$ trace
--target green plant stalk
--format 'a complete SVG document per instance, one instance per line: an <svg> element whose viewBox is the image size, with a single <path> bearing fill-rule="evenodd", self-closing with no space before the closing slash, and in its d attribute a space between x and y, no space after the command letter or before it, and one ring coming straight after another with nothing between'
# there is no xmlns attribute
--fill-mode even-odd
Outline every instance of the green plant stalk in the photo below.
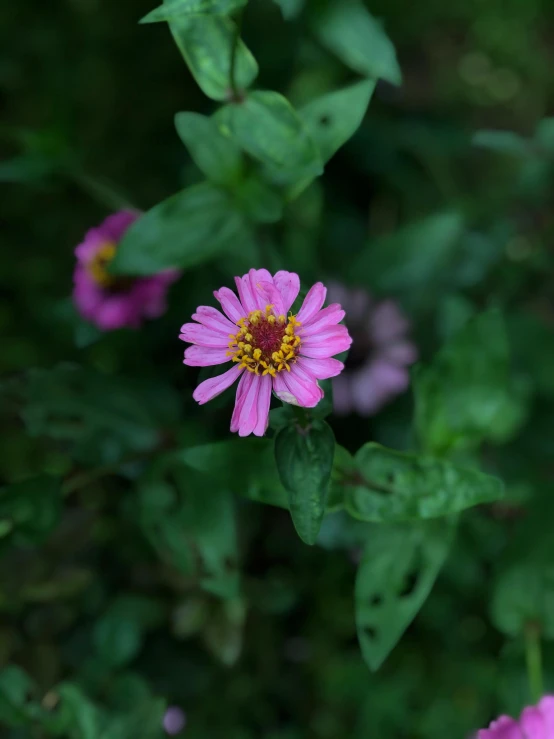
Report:
<svg viewBox="0 0 554 739"><path fill-rule="evenodd" d="M543 679L542 656L540 630L536 623L530 623L526 626L524 635L525 641L525 648L527 669L531 698L534 703L538 702L543 694Z"/></svg>

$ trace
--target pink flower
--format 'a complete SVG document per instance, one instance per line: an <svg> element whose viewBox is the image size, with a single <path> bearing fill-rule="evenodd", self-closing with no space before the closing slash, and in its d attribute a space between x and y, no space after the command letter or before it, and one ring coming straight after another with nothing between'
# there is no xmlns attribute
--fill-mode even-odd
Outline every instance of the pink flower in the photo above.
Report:
<svg viewBox="0 0 554 739"><path fill-rule="evenodd" d="M240 376L230 430L244 436L251 434L262 437L266 431L272 390L281 401L304 407L315 407L324 395L317 381L337 376L345 366L332 356L349 348L351 341L347 328L339 323L345 315L339 304L333 304L322 310L327 291L322 283L316 283L309 291L297 315L288 314L299 292L300 282L298 274L281 271L272 276L266 269L251 269L247 275L235 278L238 296L226 286L213 293L226 315L212 307L200 306L192 317L196 322L182 325L180 339L193 344L186 349L184 363L191 366L209 366L231 362L235 365L222 375L204 381L196 389L192 397L202 405L229 388Z"/></svg>
<svg viewBox="0 0 554 739"><path fill-rule="evenodd" d="M396 396L408 389L410 378L408 368L417 358L417 348L407 337L409 323L393 300L375 303L367 291L360 289L349 289L337 282L329 286L330 299L339 301L346 310L348 327L353 337L353 346L347 360L345 372L333 381L333 395L335 412L345 415L354 411L365 416L373 415Z"/></svg>
<svg viewBox="0 0 554 739"><path fill-rule="evenodd" d="M537 706L529 707L524 709L518 721L504 715L492 722L488 729L482 729L477 734L477 739L554 739L554 696L544 696Z"/></svg>
<svg viewBox="0 0 554 739"><path fill-rule="evenodd" d="M129 226L138 218L139 214L133 211L120 211L106 218L99 226L88 231L82 243L78 245L75 251L77 262L74 273L73 301L78 311L86 319L94 323L103 331L109 331L127 326L137 328L144 318L154 318L164 314L166 307L166 295L169 285L178 278L179 274L176 270L167 270L153 276L140 278L114 277L108 273L107 267L115 255L118 244Z"/></svg>

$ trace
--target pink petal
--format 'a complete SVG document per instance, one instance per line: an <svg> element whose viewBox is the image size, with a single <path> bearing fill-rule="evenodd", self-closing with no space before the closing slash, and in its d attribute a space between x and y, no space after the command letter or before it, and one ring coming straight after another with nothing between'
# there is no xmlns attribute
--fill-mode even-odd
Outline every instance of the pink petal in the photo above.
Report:
<svg viewBox="0 0 554 739"><path fill-rule="evenodd" d="M239 436L243 437L252 433L257 424L257 410L258 396L260 388L260 382L261 378L253 373L248 372L248 378L245 378L244 385L240 388L241 394L237 393L236 405L240 405L238 412L238 430Z"/></svg>
<svg viewBox="0 0 554 739"><path fill-rule="evenodd" d="M238 385L235 400L235 404L231 420L230 430L234 433L238 431L239 427L240 412L242 407L244 395L251 383L251 374L247 371L242 375Z"/></svg>
<svg viewBox="0 0 554 739"><path fill-rule="evenodd" d="M307 323L302 326L301 331L301 336L311 336L316 334L323 330L336 325L345 317L345 312L339 304L335 303L320 311Z"/></svg>
<svg viewBox="0 0 554 739"><path fill-rule="evenodd" d="M417 361L418 353L416 346L411 342L403 340L384 345L378 350L378 356L398 365L410 365Z"/></svg>
<svg viewBox="0 0 554 739"><path fill-rule="evenodd" d="M493 722L488 729L480 730L477 735L477 739L527 739L523 735L518 723L508 716L501 716L498 720Z"/></svg>
<svg viewBox="0 0 554 739"><path fill-rule="evenodd" d="M329 358L330 359L315 359L303 357L299 357L298 364L300 366L315 378L323 380L339 375L344 370L344 364L338 360Z"/></svg>
<svg viewBox="0 0 554 739"><path fill-rule="evenodd" d="M238 365L236 365L224 373L216 377L207 379L198 385L193 394L193 398L201 405L204 404L223 392L230 387L244 370Z"/></svg>
<svg viewBox="0 0 554 739"><path fill-rule="evenodd" d="M189 366L211 366L229 362L230 358L227 353L228 349L218 348L210 348L193 345L187 348L184 354L185 358L183 363Z"/></svg>
<svg viewBox="0 0 554 739"><path fill-rule="evenodd" d="M243 307L233 291L226 287L222 287L219 291L214 291L214 296L220 303L225 313L231 321L235 324L248 313Z"/></svg>
<svg viewBox="0 0 554 739"><path fill-rule="evenodd" d="M259 390L257 406L257 423L253 430L253 435L262 437L266 432L269 421L269 411L271 398L272 384L272 379L270 375L259 377Z"/></svg>
<svg viewBox="0 0 554 739"><path fill-rule="evenodd" d="M296 317L298 321L304 324L310 321L322 307L325 301L327 290L321 282L317 282L308 292L304 300L301 308Z"/></svg>
<svg viewBox="0 0 554 739"><path fill-rule="evenodd" d="M322 392L316 381L304 381L295 370L297 369L295 365L290 372L279 372L273 381L273 388L277 397L284 402L303 407L315 407L322 398Z"/></svg>
<svg viewBox="0 0 554 739"><path fill-rule="evenodd" d="M520 719L520 727L526 739L551 739L552 734L547 734L545 724L544 718L541 711L536 707L528 707L523 710Z"/></svg>
<svg viewBox="0 0 554 739"><path fill-rule="evenodd" d="M207 306L199 306L196 313L192 314L192 318L199 323L214 331L218 331L222 332L227 336L230 334L235 334L237 331L237 326L227 319L220 311L215 308Z"/></svg>
<svg viewBox="0 0 554 739"><path fill-rule="evenodd" d="M274 312L278 315L286 315L286 310L284 306L281 293L272 282L263 281L259 283L259 288L262 292L264 308L268 303L274 306Z"/></svg>
<svg viewBox="0 0 554 739"><path fill-rule="evenodd" d="M284 308L283 313L286 314L290 309L297 297L300 289L300 279L297 273L282 271L278 271L274 276L273 280L282 297L283 306Z"/></svg>
<svg viewBox="0 0 554 739"><path fill-rule="evenodd" d="M541 699L538 706L543 715L548 736L554 736L554 696L546 696Z"/></svg>
<svg viewBox="0 0 554 739"><path fill-rule="evenodd" d="M250 286L252 294L256 303L256 308L264 310L267 303L264 291L261 286L261 283L268 283L273 285L273 279L270 273L265 269L256 270L254 269L250 269L248 274L248 278L250 282Z"/></svg>
<svg viewBox="0 0 554 739"><path fill-rule="evenodd" d="M370 323L371 335L375 344L380 344L387 343L404 335L408 330L410 325L408 320L403 315L398 305L393 300L388 300L377 305L371 315Z"/></svg>
<svg viewBox="0 0 554 739"><path fill-rule="evenodd" d="M235 282L241 303L244 310L243 315L258 309L258 301L252 290L249 274L242 277L235 277Z"/></svg>
<svg viewBox="0 0 554 739"><path fill-rule="evenodd" d="M322 334L304 341L300 344L300 355L316 359L325 359L346 350L350 347L352 340L345 327L337 326L335 330L329 333L325 332ZM338 332L338 328L344 328L345 332Z"/></svg>
<svg viewBox="0 0 554 739"><path fill-rule="evenodd" d="M180 339L203 347L220 348L228 348L229 340L228 335L218 332L211 331L200 325L195 323L186 323L181 328Z"/></svg>

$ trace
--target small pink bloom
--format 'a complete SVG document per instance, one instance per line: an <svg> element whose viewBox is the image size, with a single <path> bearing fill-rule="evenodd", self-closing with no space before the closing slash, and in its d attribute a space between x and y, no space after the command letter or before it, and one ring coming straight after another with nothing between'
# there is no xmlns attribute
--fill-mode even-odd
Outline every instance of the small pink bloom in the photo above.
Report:
<svg viewBox="0 0 554 739"><path fill-rule="evenodd" d="M192 397L200 404L206 403L239 380L230 430L244 436L251 434L263 436L267 428L272 390L281 401L304 407L315 407L324 395L317 381L333 377L342 371L344 365L332 356L350 348L351 340L347 328L339 323L344 317L344 312L337 303L323 309L327 291L322 283L317 283L310 289L296 317L288 312L299 292L300 282L298 274L281 271L272 276L268 271L251 269L247 275L235 278L238 296L225 286L214 293L224 312L202 305L192 317L197 322L184 324L179 338L193 345L186 349L184 363L191 366L211 366L230 362L234 365L221 375L204 381L196 389Z"/></svg>
<svg viewBox="0 0 554 739"><path fill-rule="evenodd" d="M502 716L490 724L489 728L480 730L477 734L477 739L554 739L554 696L544 696L537 706L529 707L524 709L518 721L506 716Z"/></svg>
<svg viewBox="0 0 554 739"><path fill-rule="evenodd" d="M347 312L347 324L355 342L347 360L345 372L334 380L333 391L335 411L344 415L355 411L364 416L373 415L396 396L408 388L410 378L408 368L417 358L417 349L408 337L409 323L393 300L375 303L367 292L361 289L349 289L337 282L329 286L330 298L341 303Z"/></svg>
<svg viewBox="0 0 554 739"><path fill-rule="evenodd" d="M130 225L138 218L139 214L133 211L121 211L106 218L99 226L88 231L82 243L78 245L75 251L77 262L74 272L73 301L80 314L87 320L95 324L103 331L115 330L126 326L137 328L145 318L156 318L166 311L166 296L169 285L180 276L176 270L166 270L153 276L137 278L115 277L108 273L107 267L115 255L119 242Z"/></svg>
<svg viewBox="0 0 554 739"><path fill-rule="evenodd" d="M163 727L166 733L171 736L178 734L183 730L186 724L186 717L182 709L176 706L169 706L166 711L163 720Z"/></svg>

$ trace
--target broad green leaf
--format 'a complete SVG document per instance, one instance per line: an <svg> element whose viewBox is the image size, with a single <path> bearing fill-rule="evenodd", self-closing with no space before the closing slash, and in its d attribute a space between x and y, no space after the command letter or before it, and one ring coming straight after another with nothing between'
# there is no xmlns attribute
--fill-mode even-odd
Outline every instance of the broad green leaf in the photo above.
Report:
<svg viewBox="0 0 554 739"><path fill-rule="evenodd" d="M142 646L143 630L141 625L135 614L128 609L120 606L119 602L115 601L101 617L95 623L93 636L96 649L102 660L111 667L120 667L127 664L136 657Z"/></svg>
<svg viewBox="0 0 554 739"><path fill-rule="evenodd" d="M307 127L287 100L281 95L272 91L256 91L249 94L244 102L237 104L229 104L218 112L217 117L242 149L263 165L263 170L267 179L276 185L290 185L306 179L310 180L322 173L323 169L320 155Z"/></svg>
<svg viewBox="0 0 554 739"><path fill-rule="evenodd" d="M240 183L234 189L234 195L240 209L253 221L259 223L274 223L278 221L282 218L284 204L282 196L276 192L274 188L266 184L254 175L251 175Z"/></svg>
<svg viewBox="0 0 554 739"><path fill-rule="evenodd" d="M14 665L10 665L3 668L0 672L0 724L11 726L21 726L30 723L32 716L32 705L30 705L30 697L36 692L36 687L32 679L20 668Z"/></svg>
<svg viewBox="0 0 554 739"><path fill-rule="evenodd" d="M346 487L345 507L352 516L361 520L387 523L440 517L458 513L476 505L500 499L504 493L501 480L475 470L459 468L446 461L397 452L373 443L367 443L355 454L355 469Z"/></svg>
<svg viewBox="0 0 554 739"><path fill-rule="evenodd" d="M72 739L99 739L102 735L103 716L101 712L90 700L77 685L67 682L56 687L56 693L60 700L55 712L47 723L48 728L56 735L68 736Z"/></svg>
<svg viewBox="0 0 554 739"><path fill-rule="evenodd" d="M208 183L203 183L179 192L146 212L129 228L119 246L112 268L114 274L150 275L167 268L188 268L209 261L222 252L240 247L242 241L249 238L243 216L233 204L230 195Z"/></svg>
<svg viewBox="0 0 554 739"><path fill-rule="evenodd" d="M527 404L526 388L515 387L509 375L509 349L503 317L497 310L490 310L469 320L461 330L441 349L430 366L416 368L414 385L416 405L415 424L418 436L425 450L434 453L443 453L450 449L473 446L485 439L506 439L524 420Z"/></svg>
<svg viewBox="0 0 554 739"><path fill-rule="evenodd" d="M304 106L298 111L300 116L304 120L313 139L318 147L324 162L328 161L351 137L359 127L364 117L375 87L375 81L365 80L338 91L328 93Z"/></svg>
<svg viewBox="0 0 554 739"><path fill-rule="evenodd" d="M282 14L285 20L291 20L295 18L300 14L303 9L305 5L305 0L274 0L281 9Z"/></svg>
<svg viewBox="0 0 554 739"><path fill-rule="evenodd" d="M392 235L375 240L353 261L349 272L353 280L360 280L360 276L367 276L381 293L401 292L420 287L428 288L429 283L440 277L442 272L451 264L457 253L463 230L463 221L461 215L455 212L447 212L433 215L404 227Z"/></svg>
<svg viewBox="0 0 554 739"><path fill-rule="evenodd" d="M15 543L35 544L40 543L52 532L59 522L62 508L61 482L53 476L41 475L23 480L0 489L0 521L2 525L3 536L10 534Z"/></svg>
<svg viewBox="0 0 554 739"><path fill-rule="evenodd" d="M339 57L344 64L362 75L385 80L396 85L401 84L402 76L394 47L379 21L374 18L365 7L361 0L330 0L324 8L315 12L311 23L315 33L322 44Z"/></svg>
<svg viewBox="0 0 554 739"><path fill-rule="evenodd" d="M548 117L541 120L537 126L535 133L534 140L540 152L552 156L554 153L554 117Z"/></svg>
<svg viewBox="0 0 554 739"><path fill-rule="evenodd" d="M414 526L383 526L375 527L366 545L363 558L357 573L355 591L356 626L363 657L371 670L377 670L397 643L424 603L448 554L453 536L454 528L452 524L427 523Z"/></svg>
<svg viewBox="0 0 554 739"><path fill-rule="evenodd" d="M280 478L289 495L289 503L292 519L298 535L306 543L310 545L315 543L325 513L335 449L335 440L331 428L323 421L313 421L307 428L300 428L296 425L290 425L280 430L275 438L275 458Z"/></svg>
<svg viewBox="0 0 554 739"><path fill-rule="evenodd" d="M223 16L179 16L168 22L175 41L197 83L206 95L213 100L220 101L229 99L231 90L230 78L231 68L232 46L235 42L236 26L230 19ZM237 87L242 90L247 89L259 73L256 61L243 42L239 38L235 54L235 79Z"/></svg>
<svg viewBox="0 0 554 739"><path fill-rule="evenodd" d="M188 149L195 163L207 178L216 184L225 185L232 185L237 183L242 173L242 158L240 150L230 138L223 135L214 120L205 116L192 112L176 113L175 120L176 129L181 139Z"/></svg>
<svg viewBox="0 0 554 739"><path fill-rule="evenodd" d="M215 14L228 14L246 5L248 0L165 0L163 5L153 10L141 19L140 23L144 24L172 20L180 16L192 15Z"/></svg>
<svg viewBox="0 0 554 739"><path fill-rule="evenodd" d="M542 561L527 557L526 560L515 564L500 574L495 583L491 607L491 618L496 627L505 634L512 637L519 636L524 633L526 626L533 624L539 627L543 638L554 639L554 562Z"/></svg>
<svg viewBox="0 0 554 739"><path fill-rule="evenodd" d="M511 131L493 130L482 130L475 133L472 138L472 142L474 146L491 150L496 152L508 154L520 157L526 157L532 154L533 147L530 141Z"/></svg>

